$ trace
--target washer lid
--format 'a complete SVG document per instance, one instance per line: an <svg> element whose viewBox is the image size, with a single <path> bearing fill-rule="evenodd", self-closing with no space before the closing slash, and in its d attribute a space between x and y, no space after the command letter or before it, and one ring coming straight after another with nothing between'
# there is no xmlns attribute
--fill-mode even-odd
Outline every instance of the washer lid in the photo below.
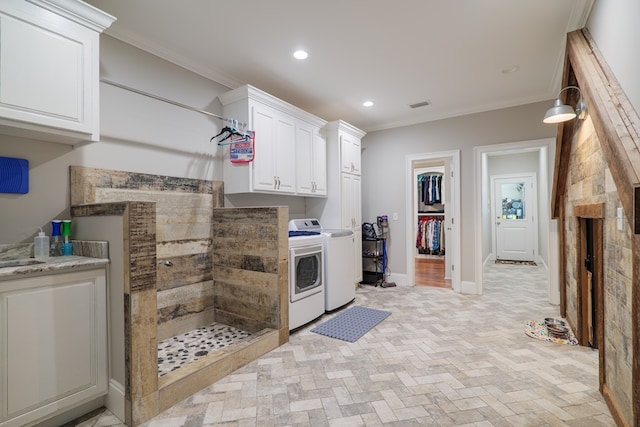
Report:
<svg viewBox="0 0 640 427"><path fill-rule="evenodd" d="M349 236L353 235L353 231L348 229L322 229L322 234L329 237L340 237Z"/></svg>

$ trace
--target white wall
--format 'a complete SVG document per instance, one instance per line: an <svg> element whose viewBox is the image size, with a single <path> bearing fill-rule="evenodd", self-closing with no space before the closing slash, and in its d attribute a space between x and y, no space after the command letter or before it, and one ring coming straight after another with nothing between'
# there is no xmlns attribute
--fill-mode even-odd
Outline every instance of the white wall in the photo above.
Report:
<svg viewBox="0 0 640 427"><path fill-rule="evenodd" d="M474 218L474 170L473 147L478 146L555 137L556 127L542 124L542 117L552 101L539 103L425 123L399 128L372 132L363 137L362 170L363 221L385 214L391 218L393 211L398 213L398 221L390 220L389 267L393 273L406 274L406 246L414 242L406 242L405 234L407 209L411 209L410 202L405 200L405 155L461 149L461 192L462 280L474 282L475 241Z"/></svg>
<svg viewBox="0 0 640 427"><path fill-rule="evenodd" d="M636 0L596 0L586 25L596 44L636 111L640 111L640 81L638 77L640 73L640 55L638 55L638 46L640 42L640 27L637 22L640 17L640 2Z"/></svg>
<svg viewBox="0 0 640 427"><path fill-rule="evenodd" d="M49 235L51 219L69 218L69 166L73 165L201 179L221 179L219 154L217 145L208 141L224 126L220 120L113 87L102 83L101 88L101 141L74 148L65 145L48 143L0 135L0 156L27 158L30 162L30 192L25 195L0 194L0 211L3 215L0 230L0 243L29 242L40 225ZM229 89L223 86L107 36L101 36L101 77L221 115L221 106L216 96Z"/></svg>

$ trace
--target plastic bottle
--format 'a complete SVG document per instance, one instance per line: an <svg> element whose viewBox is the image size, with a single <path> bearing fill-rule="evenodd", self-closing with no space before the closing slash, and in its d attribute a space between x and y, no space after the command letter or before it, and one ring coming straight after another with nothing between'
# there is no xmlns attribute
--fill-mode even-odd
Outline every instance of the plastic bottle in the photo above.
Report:
<svg viewBox="0 0 640 427"><path fill-rule="evenodd" d="M40 227L40 231L34 239L34 258L48 258L50 249L49 238L42 230Z"/></svg>

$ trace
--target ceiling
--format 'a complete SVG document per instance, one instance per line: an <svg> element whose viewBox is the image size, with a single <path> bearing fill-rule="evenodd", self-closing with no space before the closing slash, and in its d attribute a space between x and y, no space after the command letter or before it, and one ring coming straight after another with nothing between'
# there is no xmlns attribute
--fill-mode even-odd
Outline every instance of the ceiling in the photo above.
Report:
<svg viewBox="0 0 640 427"><path fill-rule="evenodd" d="M583 27L594 0L394 0L268 0L84 0L118 18L105 33L232 88L248 83L326 120L342 119L366 131L372 131L552 99L557 95L564 65L564 45L567 32ZM291 53L298 48L306 49L310 56L304 61L294 59ZM427 106L411 109L409 105L429 101ZM376 105L367 108L362 106L364 100L372 100Z"/></svg>

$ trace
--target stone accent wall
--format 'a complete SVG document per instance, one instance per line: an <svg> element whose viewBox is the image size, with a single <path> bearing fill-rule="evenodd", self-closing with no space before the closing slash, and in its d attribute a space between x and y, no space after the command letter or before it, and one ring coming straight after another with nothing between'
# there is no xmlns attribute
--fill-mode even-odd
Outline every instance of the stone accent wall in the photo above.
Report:
<svg viewBox="0 0 640 427"><path fill-rule="evenodd" d="M578 246L577 220L573 213L573 206L600 203L605 203L604 250L603 270L604 274L604 345L599 344L605 355L605 383L608 384L626 420L632 420L632 355L633 351L632 322L632 229L625 219L623 223L623 230L617 230L616 209L622 206L609 168L606 162L591 119L587 119L580 122L576 121L576 127L571 152L565 199L565 234L567 317L575 326L577 319L577 299L578 291L577 250Z"/></svg>
<svg viewBox="0 0 640 427"><path fill-rule="evenodd" d="M71 206L92 204L131 201L155 202L156 228L154 271L154 288L157 292L158 326L158 340L165 339L213 322L215 318L213 303L213 279L211 245L211 213L214 208L223 206L223 184L219 182L71 166L70 170L71 182ZM158 261L169 261L173 266L157 265Z"/></svg>

